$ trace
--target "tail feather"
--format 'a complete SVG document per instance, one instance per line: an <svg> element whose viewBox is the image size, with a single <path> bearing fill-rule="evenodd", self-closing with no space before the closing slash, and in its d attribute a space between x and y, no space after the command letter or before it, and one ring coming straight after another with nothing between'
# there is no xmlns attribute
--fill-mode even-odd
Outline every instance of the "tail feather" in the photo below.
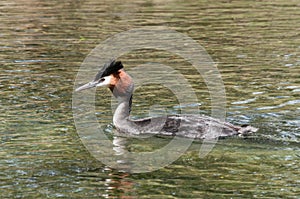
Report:
<svg viewBox="0 0 300 199"><path fill-rule="evenodd" d="M242 125L238 131L240 134L241 135L246 135L254 133L258 131L258 128L253 127L248 125L243 125L243 127Z"/></svg>

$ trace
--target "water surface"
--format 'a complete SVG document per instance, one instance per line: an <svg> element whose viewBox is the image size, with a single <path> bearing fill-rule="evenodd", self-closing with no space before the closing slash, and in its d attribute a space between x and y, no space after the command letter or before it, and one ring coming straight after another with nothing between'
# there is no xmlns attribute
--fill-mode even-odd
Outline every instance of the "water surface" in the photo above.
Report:
<svg viewBox="0 0 300 199"><path fill-rule="evenodd" d="M114 198L120 197L139 198L298 198L300 190L299 148L300 136L300 59L299 55L300 45L299 25L300 21L299 2L278 0L270 2L254 1L157 1L92 1L49 1L29 0L13 1L3 0L0 4L0 62L1 66L0 77L0 194L1 198ZM203 46L215 61L222 76L226 90L227 121L237 124L248 123L259 128L259 132L247 139L235 138L220 140L210 154L201 159L197 156L202 142L195 142L187 152L178 160L165 168L153 172L141 174L132 174L112 169L93 158L83 145L75 129L72 113L72 101L73 83L78 70L85 57L99 43L117 33L143 26L166 26L173 30L186 34ZM137 65L151 61L170 65L185 76L197 92L201 112L209 115L211 110L210 97L205 84L192 67L180 57L156 50L141 50L122 56L123 64L129 69ZM165 113L176 113L180 111L177 101L170 91L158 85L148 85L136 90L134 97L133 115L137 117L148 116L149 107L159 104ZM112 138L110 94L106 89L98 89L97 94L97 119L106 124L107 134ZM147 139L128 139L126 146L129 150L142 151L150 151L169 142L168 138L151 138Z"/></svg>

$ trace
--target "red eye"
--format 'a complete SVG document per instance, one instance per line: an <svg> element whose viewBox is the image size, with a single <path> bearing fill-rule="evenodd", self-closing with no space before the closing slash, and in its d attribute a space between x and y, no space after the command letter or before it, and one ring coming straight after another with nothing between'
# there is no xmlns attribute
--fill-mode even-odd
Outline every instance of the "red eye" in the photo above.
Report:
<svg viewBox="0 0 300 199"><path fill-rule="evenodd" d="M102 78L98 81L100 83L104 81L106 79Z"/></svg>

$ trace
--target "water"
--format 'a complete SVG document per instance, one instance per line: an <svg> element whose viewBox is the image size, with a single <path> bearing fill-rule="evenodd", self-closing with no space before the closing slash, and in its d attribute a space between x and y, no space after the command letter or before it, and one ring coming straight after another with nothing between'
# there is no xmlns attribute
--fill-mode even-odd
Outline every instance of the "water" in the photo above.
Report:
<svg viewBox="0 0 300 199"><path fill-rule="evenodd" d="M157 198L298 198L300 190L299 148L300 136L300 100L300 59L299 55L300 45L299 29L300 15L299 2L278 0L270 2L252 1L225 1L221 2L209 1L126 1L122 3L115 1L46 1L30 0L13 2L6 0L0 2L0 62L1 66L0 79L0 191L1 198ZM220 140L210 154L201 160L198 156L201 142L195 142L181 158L164 168L150 173L132 174L112 169L93 158L85 148L76 132L72 114L72 96L74 79L82 61L95 46L112 35L130 29L149 25L154 26L167 26L174 30L186 34L204 46L217 64L226 88L227 120L236 124L248 123L259 128L259 132L247 139L235 138ZM161 51L141 50L121 57L128 69L148 61L168 64L181 72L197 91L201 113L210 114L210 97L204 82L186 62L179 57ZM146 116L152 106L159 113L179 113L180 106L170 91L158 85L146 85L136 90L134 97L133 115L140 117ZM111 122L110 92L100 88L97 92L97 118L106 124L107 133L112 139ZM167 138L149 138L147 139L129 139L126 147L133 151L150 151L169 142Z"/></svg>

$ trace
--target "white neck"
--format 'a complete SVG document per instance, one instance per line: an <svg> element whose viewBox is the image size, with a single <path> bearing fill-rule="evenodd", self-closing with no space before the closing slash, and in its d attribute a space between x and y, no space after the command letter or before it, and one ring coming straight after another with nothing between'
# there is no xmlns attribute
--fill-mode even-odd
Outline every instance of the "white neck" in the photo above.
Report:
<svg viewBox="0 0 300 199"><path fill-rule="evenodd" d="M131 99L125 98L120 98L122 97L118 98L119 103L114 113L113 120L113 122L116 128L122 132L129 133L136 133L135 130L136 130L136 126L129 118L130 111L131 107Z"/></svg>
<svg viewBox="0 0 300 199"><path fill-rule="evenodd" d="M129 102L125 101L120 101L115 111L113 118L114 125L121 124L122 122L123 121L129 119Z"/></svg>

